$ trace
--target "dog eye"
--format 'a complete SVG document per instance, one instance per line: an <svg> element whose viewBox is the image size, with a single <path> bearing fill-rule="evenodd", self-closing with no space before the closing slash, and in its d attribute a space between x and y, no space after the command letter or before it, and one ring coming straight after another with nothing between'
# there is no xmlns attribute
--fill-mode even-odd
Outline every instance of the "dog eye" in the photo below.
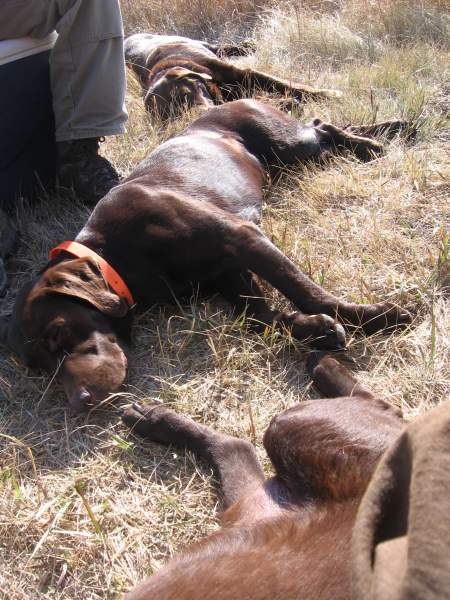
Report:
<svg viewBox="0 0 450 600"><path fill-rule="evenodd" d="M331 335L335 334L335 330L333 328L329 328L325 330L325 334L327 335Z"/></svg>
<svg viewBox="0 0 450 600"><path fill-rule="evenodd" d="M96 345L95 344L91 344L89 345L83 349L83 353L86 354L94 354L94 355L98 354L98 349Z"/></svg>

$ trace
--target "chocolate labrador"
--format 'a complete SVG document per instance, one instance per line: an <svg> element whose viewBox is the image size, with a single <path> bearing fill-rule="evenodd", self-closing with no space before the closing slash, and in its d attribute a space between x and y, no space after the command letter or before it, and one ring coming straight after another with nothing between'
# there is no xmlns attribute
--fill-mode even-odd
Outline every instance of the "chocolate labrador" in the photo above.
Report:
<svg viewBox="0 0 450 600"><path fill-rule="evenodd" d="M339 349L345 346L344 326L361 327L366 334L408 323L411 314L390 303L358 304L341 300L312 281L267 238L258 227L267 172L275 176L282 165L321 159L333 153L351 151L364 161L382 153L382 145L377 141L357 135L359 129L345 130L317 120L308 125L302 125L284 113L254 100L239 100L209 110L182 133L159 146L120 184L99 202L74 242L66 242L53 250L50 261L35 280L29 283L18 295L8 334L10 344L29 366L58 371L71 405L78 410L97 404L119 388L125 378L127 366L125 347L130 335L131 308L136 304L143 308L191 296L194 291L222 294L239 312L243 312L260 326L273 326L289 331L294 338L323 349ZM253 275L258 276L276 288L299 309L291 314L271 310ZM361 129L365 135L398 131L404 125L399 120Z"/></svg>
<svg viewBox="0 0 450 600"><path fill-rule="evenodd" d="M215 46L204 42L177 36L166 36L142 33L130 36L125 42L125 57L127 63L137 75L145 94L145 104L150 113L164 120L170 117L175 117L184 107L189 108L194 106L204 109L232 100L242 98L248 89L275 92L292 99L294 103L309 99L320 99L332 96L340 96L341 92L323 89L315 89L309 86L283 80L249 68L242 68L225 61L221 57L246 53L246 47L234 46Z"/></svg>
<svg viewBox="0 0 450 600"><path fill-rule="evenodd" d="M189 546L154 575L125 596L124 600L205 600L211 598L218 600L250 599L255 600L348 600L351 596L350 571L351 536L359 504L381 455L399 437L403 424L400 413L356 381L346 368L329 356L321 358L313 369L313 381L322 393L330 398L303 402L274 417L264 436L263 442L276 475L267 480L250 443L218 432L162 407L136 406L125 410L124 419L136 432L156 442L184 447L206 460L214 469L219 478L225 512L221 516L221 529L195 544Z"/></svg>

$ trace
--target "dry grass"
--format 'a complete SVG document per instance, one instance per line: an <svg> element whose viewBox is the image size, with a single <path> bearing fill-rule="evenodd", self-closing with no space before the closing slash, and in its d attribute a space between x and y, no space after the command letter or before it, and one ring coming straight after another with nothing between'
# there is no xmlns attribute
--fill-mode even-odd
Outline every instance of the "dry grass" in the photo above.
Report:
<svg viewBox="0 0 450 600"><path fill-rule="evenodd" d="M450 282L448 94L448 46L442 33L448 19L443 2L365 2L358 0L271 5L258 12L259 2L203 0L196 13L184 2L122 1L127 31L154 29L185 34L254 37L258 48L256 55L242 60L279 75L345 91L344 100L306 106L302 119L316 115L341 123L405 116L414 119L419 127L418 141L409 146L396 139L383 159L364 165L351 160L338 160L326 170L289 171L277 187L269 190L264 222L266 234L317 281L338 294L359 301L389 298L415 306L418 314L409 330L393 335L351 339L347 360L359 377L412 417L445 400L449 390L450 307L448 301ZM215 528L215 502L209 469L188 454L135 439L120 422L119 408L131 399L157 400L224 431L253 439L255 426L258 452L261 436L272 415L312 394L304 368L305 349L278 336L260 336L246 331L242 322L232 320L225 305L214 299L193 301L188 307L151 310L137 319L131 369L124 394L106 410L74 418L67 411L61 388L49 377L26 371L5 348L0 355L1 426L0 531L0 597L16 600L27 598L115 598L164 562L179 548ZM18 254L10 269L13 285L2 311L7 311L21 282L38 269L51 245L74 234L86 218L87 210L65 197L18 209L23 237ZM165 132L150 127L143 111L136 82L130 77L128 100L130 120L127 136L108 140L105 152L125 174L163 138L180 131L193 116L186 115ZM286 302L271 290L267 291L277 305Z"/></svg>

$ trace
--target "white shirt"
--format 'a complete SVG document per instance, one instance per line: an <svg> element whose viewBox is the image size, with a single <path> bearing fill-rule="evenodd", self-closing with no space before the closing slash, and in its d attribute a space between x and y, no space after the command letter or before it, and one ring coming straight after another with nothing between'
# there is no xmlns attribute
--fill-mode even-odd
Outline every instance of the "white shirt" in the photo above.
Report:
<svg viewBox="0 0 450 600"><path fill-rule="evenodd" d="M45 37L40 39L36 38L26 37L0 41L0 66L8 63L17 60L36 54L43 52L52 48L57 38L57 32L53 32Z"/></svg>

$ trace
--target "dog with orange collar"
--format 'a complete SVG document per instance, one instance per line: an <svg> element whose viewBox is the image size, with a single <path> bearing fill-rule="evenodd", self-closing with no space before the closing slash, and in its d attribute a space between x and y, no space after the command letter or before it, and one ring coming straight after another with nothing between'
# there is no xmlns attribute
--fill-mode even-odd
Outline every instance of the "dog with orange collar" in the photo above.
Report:
<svg viewBox="0 0 450 600"><path fill-rule="evenodd" d="M317 348L337 350L345 347L344 327L361 328L366 334L410 322L410 313L390 303L357 304L341 300L312 281L267 238L258 227L263 199L263 186L268 175L275 176L282 165L323 159L333 153L352 152L361 159L368 160L382 151L382 145L369 137L383 132L386 137L403 129L403 122L394 121L362 128L341 129L317 119L305 127L287 115L257 101L240 100L211 109L191 125L185 132L161 145L122 183L113 189L99 202L74 242L65 242L52 250L50 262L36 279L19 292L8 330L9 343L28 365L51 371L57 369L70 403L77 411L95 405L120 388L127 371L126 345L130 337L131 309L135 303L143 308L159 303L170 304L176 299L188 298L197 290L222 294L239 313L245 313L258 326L274 326ZM254 275L268 282L288 298L298 310L288 313L271 310Z"/></svg>

